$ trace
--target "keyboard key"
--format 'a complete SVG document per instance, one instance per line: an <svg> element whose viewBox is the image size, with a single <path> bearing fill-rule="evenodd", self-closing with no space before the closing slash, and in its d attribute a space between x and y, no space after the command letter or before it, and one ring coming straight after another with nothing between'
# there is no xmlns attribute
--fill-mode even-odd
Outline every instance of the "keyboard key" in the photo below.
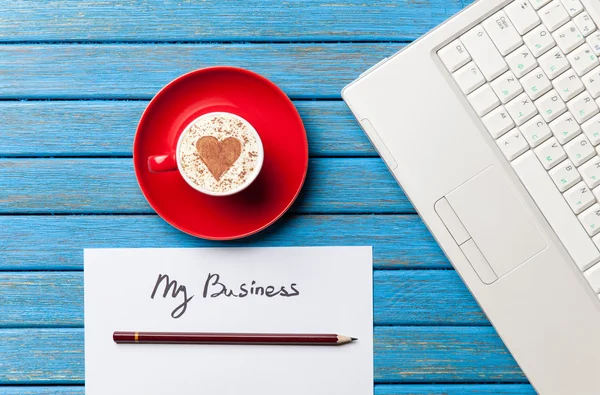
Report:
<svg viewBox="0 0 600 395"><path fill-rule="evenodd" d="M564 101L568 101L584 90L584 85L574 71L575 70L570 69L552 81L554 87Z"/></svg>
<svg viewBox="0 0 600 395"><path fill-rule="evenodd" d="M491 86L494 91L499 98L502 103L506 103L522 92L523 88L517 79L510 70L503 75L492 82Z"/></svg>
<svg viewBox="0 0 600 395"><path fill-rule="evenodd" d="M522 46L517 50L507 56L506 59L512 72L519 78L520 78L526 74L530 71L537 67L537 61L527 46Z"/></svg>
<svg viewBox="0 0 600 395"><path fill-rule="evenodd" d="M537 10L539 9L550 2L552 0L529 0L534 9Z"/></svg>
<svg viewBox="0 0 600 395"><path fill-rule="evenodd" d="M562 147L554 137L553 137L539 146L534 151L540 161L546 170L550 169L566 159L566 154Z"/></svg>
<svg viewBox="0 0 600 395"><path fill-rule="evenodd" d="M573 22L569 22L553 33L552 34L557 44L564 53L568 53L570 52L585 42L584 36L582 34Z"/></svg>
<svg viewBox="0 0 600 395"><path fill-rule="evenodd" d="M571 17L575 16L579 13L584 9L582 4L581 4L579 0L561 0L562 3L565 8Z"/></svg>
<svg viewBox="0 0 600 395"><path fill-rule="evenodd" d="M600 67L597 67L582 77L583 84L585 84L585 87L592 97L596 98L600 96Z"/></svg>
<svg viewBox="0 0 600 395"><path fill-rule="evenodd" d="M592 238L593 242L596 246L598 248L600 248L600 235L597 235Z"/></svg>
<svg viewBox="0 0 600 395"><path fill-rule="evenodd" d="M568 252L582 271L590 267L600 259L600 253L583 228L580 222L573 215L567 204L548 175L532 152L526 152L511 163L515 171L534 201L541 210L549 224L554 230Z"/></svg>
<svg viewBox="0 0 600 395"><path fill-rule="evenodd" d="M481 25L477 26L460 37L462 42L471 56L474 62L476 63L487 80L490 81L496 78L508 69L506 62L495 47L492 41Z"/></svg>
<svg viewBox="0 0 600 395"><path fill-rule="evenodd" d="M523 42L519 34L513 25L511 20L507 16L504 11L499 11L483 22L482 25L494 43L496 47L502 55L506 55L519 47Z"/></svg>
<svg viewBox="0 0 600 395"><path fill-rule="evenodd" d="M520 125L530 119L537 114L537 110L535 106L526 94L522 93L514 99L508 103L505 106L510 115L517 125Z"/></svg>
<svg viewBox="0 0 600 395"><path fill-rule="evenodd" d="M544 121L540 115L537 115L519 127L520 131L527 141L532 148L537 146L552 136L552 133L546 122Z"/></svg>
<svg viewBox="0 0 600 395"><path fill-rule="evenodd" d="M454 72L467 63L472 59L462 44L459 39L458 39L438 51L438 55L446 67L450 72Z"/></svg>
<svg viewBox="0 0 600 395"><path fill-rule="evenodd" d="M464 94L468 94L480 86L485 83L485 79L483 75L480 70L474 62L471 62L461 68L453 74L455 80Z"/></svg>
<svg viewBox="0 0 600 395"><path fill-rule="evenodd" d="M592 18L597 26L600 26L600 3L596 0L581 0L582 3L586 10Z"/></svg>
<svg viewBox="0 0 600 395"><path fill-rule="evenodd" d="M600 293L600 265L596 265L591 268L585 272L585 275L586 279L591 287L596 294Z"/></svg>
<svg viewBox="0 0 600 395"><path fill-rule="evenodd" d="M471 104L471 105L478 115L478 116L482 117L493 109L500 105L500 101L493 91L489 85L485 84L470 94L467 97Z"/></svg>
<svg viewBox="0 0 600 395"><path fill-rule="evenodd" d="M567 202L575 214L578 214L596 202L596 198L590 189L585 183L581 182L570 189L563 194Z"/></svg>
<svg viewBox="0 0 600 395"><path fill-rule="evenodd" d="M538 57L549 50L555 46L555 42L552 36L548 30L544 25L540 25L533 30L526 34L523 38L527 46L531 51L535 57Z"/></svg>
<svg viewBox="0 0 600 395"><path fill-rule="evenodd" d="M542 69L538 67L530 73L523 77L520 81L525 91L530 98L534 100L538 98L548 91L552 88L552 84L545 74Z"/></svg>
<svg viewBox="0 0 600 395"><path fill-rule="evenodd" d="M579 30L583 33L584 36L588 36L596 30L596 26L587 12L584 12L574 18L574 21Z"/></svg>
<svg viewBox="0 0 600 395"><path fill-rule="evenodd" d="M600 114L593 117L582 125L581 127L583 131L593 145L596 146L600 144Z"/></svg>
<svg viewBox="0 0 600 395"><path fill-rule="evenodd" d="M582 124L600 111L596 103L588 92L583 92L570 101L569 101L567 105L570 111L576 119L578 123Z"/></svg>
<svg viewBox="0 0 600 395"><path fill-rule="evenodd" d="M551 50L545 54L541 56L538 60L540 66L547 76L551 79L555 78L570 68L570 64L560 49L561 48L556 47Z"/></svg>
<svg viewBox="0 0 600 395"><path fill-rule="evenodd" d="M509 4L504 10L512 22L519 34L523 35L541 23L541 21L538 15L527 0L522 0L520 1L515 1Z"/></svg>
<svg viewBox="0 0 600 395"><path fill-rule="evenodd" d="M514 159L525 152L529 149L529 145L521 134L518 129L515 128L497 140L497 143L503 153L509 161Z"/></svg>
<svg viewBox="0 0 600 395"><path fill-rule="evenodd" d="M594 52L597 56L600 56L600 31L596 31L598 32L594 33L586 38L586 41L590 46Z"/></svg>
<svg viewBox="0 0 600 395"><path fill-rule="evenodd" d="M556 138L560 144L564 144L572 139L581 133L580 127L573 116L568 111L550 124L550 128Z"/></svg>
<svg viewBox="0 0 600 395"><path fill-rule="evenodd" d="M596 155L596 151L585 135L581 134L566 144L564 148L568 156L575 166L579 166Z"/></svg>
<svg viewBox="0 0 600 395"><path fill-rule="evenodd" d="M567 107L558 94L555 90L552 90L534 102L540 113L546 122L550 122L566 111Z"/></svg>
<svg viewBox="0 0 600 395"><path fill-rule="evenodd" d="M554 0L538 11L541 19L545 26L551 31L555 30L570 20L569 14L568 13L560 2L559 0Z"/></svg>
<svg viewBox="0 0 600 395"><path fill-rule="evenodd" d="M600 187L597 187L592 190L597 199L600 199Z"/></svg>
<svg viewBox="0 0 600 395"><path fill-rule="evenodd" d="M561 192L565 191L573 186L581 180L581 177L575 166L567 159L559 164L555 167L549 171L549 174L556 185Z"/></svg>
<svg viewBox="0 0 600 395"><path fill-rule="evenodd" d="M514 127L514 123L512 119L509 115L506 109L502 105L492 111L488 114L482 118L482 120L487 129L493 138L495 139L501 136L510 130Z"/></svg>
<svg viewBox="0 0 600 395"><path fill-rule="evenodd" d="M566 56L576 73L581 76L587 73L600 64L596 55L592 52L591 48L588 44L584 44Z"/></svg>
<svg viewBox="0 0 600 395"><path fill-rule="evenodd" d="M596 203L586 210L579 215L578 217L584 228L590 236L593 236L600 232L600 205Z"/></svg>
<svg viewBox="0 0 600 395"><path fill-rule="evenodd" d="M592 189L599 185L600 185L600 156L596 156L590 160L582 165L579 170L584 182Z"/></svg>

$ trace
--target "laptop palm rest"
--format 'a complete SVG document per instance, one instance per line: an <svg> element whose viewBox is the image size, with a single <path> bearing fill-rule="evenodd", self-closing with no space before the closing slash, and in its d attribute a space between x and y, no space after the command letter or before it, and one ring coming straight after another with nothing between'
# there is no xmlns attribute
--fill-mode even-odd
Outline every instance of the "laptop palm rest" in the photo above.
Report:
<svg viewBox="0 0 600 395"><path fill-rule="evenodd" d="M467 236L461 236L461 241L457 240L463 252L484 283L488 284L492 283L545 249L547 245L545 240L497 166L491 166L448 194L435 204L436 212L447 226L457 229L457 222L463 226Z"/></svg>

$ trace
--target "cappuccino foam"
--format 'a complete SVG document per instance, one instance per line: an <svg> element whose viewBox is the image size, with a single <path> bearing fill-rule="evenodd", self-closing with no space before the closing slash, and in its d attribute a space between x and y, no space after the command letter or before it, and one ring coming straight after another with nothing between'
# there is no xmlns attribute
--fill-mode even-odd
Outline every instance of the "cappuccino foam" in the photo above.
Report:
<svg viewBox="0 0 600 395"><path fill-rule="evenodd" d="M259 160L259 142L252 129L244 122L235 116L223 112L212 116L204 116L193 122L184 132L180 147L180 164L188 179L197 185L200 189L215 193L224 193L241 188L257 169L257 164ZM237 140L240 144L234 142L235 150L233 154L227 151L232 144L231 138ZM201 145L207 141L212 143L208 151ZM204 137L212 137L215 139L205 139L200 142Z"/></svg>

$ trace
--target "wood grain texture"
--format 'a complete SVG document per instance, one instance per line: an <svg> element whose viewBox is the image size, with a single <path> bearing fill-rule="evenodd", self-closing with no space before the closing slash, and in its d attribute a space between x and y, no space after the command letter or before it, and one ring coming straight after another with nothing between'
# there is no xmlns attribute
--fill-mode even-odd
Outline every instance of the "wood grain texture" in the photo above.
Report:
<svg viewBox="0 0 600 395"><path fill-rule="evenodd" d="M0 331L0 342L1 346L0 353L3 357L0 361L0 384L35 384L39 383L56 384L65 384L78 383L83 384L84 362L83 329L5 329Z"/></svg>
<svg viewBox="0 0 600 395"><path fill-rule="evenodd" d="M21 386L0 386L0 395L38 395L42 394L47 395L85 395L85 386L27 386L29 387Z"/></svg>
<svg viewBox="0 0 600 395"><path fill-rule="evenodd" d="M49 45L0 45L0 99L50 98L67 99L112 99L116 98L133 99L149 99L161 88L176 77L193 70L210 66L223 65L243 67L263 75L277 84L292 98L340 98L341 89L369 67L402 48L403 44L365 43L333 44L285 44L277 45L255 44L170 44L142 45L138 44L76 45L67 44Z"/></svg>
<svg viewBox="0 0 600 395"><path fill-rule="evenodd" d="M143 197L135 178L132 159L128 158L100 159L88 158L69 159L0 159L0 213L150 213L154 212ZM310 160L307 178L301 194L291 210L297 213L414 213L414 209L385 166L380 158L317 158Z"/></svg>
<svg viewBox="0 0 600 395"><path fill-rule="evenodd" d="M374 328L374 369L376 382L476 382L480 383L491 382L527 382L522 372L495 332L492 327L404 327L389 326Z"/></svg>
<svg viewBox="0 0 600 395"><path fill-rule="evenodd" d="M374 327L374 367L375 381L380 383L403 382L451 383L455 382L502 383L525 383L525 378L516 363L491 327ZM66 329L0 329L0 349L3 356L0 367L0 384L59 384L64 383L83 384L84 374L84 355L83 328Z"/></svg>
<svg viewBox="0 0 600 395"><path fill-rule="evenodd" d="M379 385L375 386L375 394L378 395L510 395L536 395L536 393L530 385L524 384L492 384L486 385L472 384L468 385L452 384L421 385L417 384L413 385L407 385L397 384L395 385Z"/></svg>
<svg viewBox="0 0 600 395"><path fill-rule="evenodd" d="M26 41L100 41L104 40L119 41L131 40L138 41L224 41L353 40L406 40L416 38L464 7L470 1L456 0L431 0L427 1L391 0L373 3L354 0L339 2L316 0L281 2L274 0L239 1L235 0L212 0L197 2L169 0L163 1L121 0L108 3L104 1L92 0L77 2L66 2L57 0L38 2L33 8L30 2L23 0L14 0L6 4L0 12L0 40L5 42Z"/></svg>
<svg viewBox="0 0 600 395"><path fill-rule="evenodd" d="M385 268L451 268L450 264L420 219L414 215L316 215L304 216L286 215L271 227L251 237L231 242L218 242L199 239L185 234L175 229L155 215L133 216L110 215L106 216L0 216L0 231L1 249L0 270L83 270L83 248L202 247L242 246L246 247L283 246L301 246L366 245L373 246L374 268Z"/></svg>
<svg viewBox="0 0 600 395"><path fill-rule="evenodd" d="M28 101L16 102L0 102L0 156L130 156L132 152L132 144L138 121L149 101ZM307 133L310 153L312 157L335 156L377 156L377 154L347 107L342 101L296 101L294 104L302 117Z"/></svg>
<svg viewBox="0 0 600 395"><path fill-rule="evenodd" d="M490 325L488 320L458 275L454 270L410 270L395 271L386 270L374 272L374 320L377 325L421 325L425 326L448 325Z"/></svg>
<svg viewBox="0 0 600 395"><path fill-rule="evenodd" d="M420 384L380 384L375 386L374 391L375 395L537 395L530 385L522 384L436 384L432 385ZM0 387L0 395L36 395L40 394L49 395L84 395L86 389L82 386L37 386L35 387Z"/></svg>
<svg viewBox="0 0 600 395"><path fill-rule="evenodd" d="M379 325L423 325L437 326L460 325L489 325L487 319L455 272L451 270L421 270L399 271L382 270L374 272L374 324ZM0 327L82 327L84 323L83 290L83 272L0 272L0 304L2 311L0 318Z"/></svg>

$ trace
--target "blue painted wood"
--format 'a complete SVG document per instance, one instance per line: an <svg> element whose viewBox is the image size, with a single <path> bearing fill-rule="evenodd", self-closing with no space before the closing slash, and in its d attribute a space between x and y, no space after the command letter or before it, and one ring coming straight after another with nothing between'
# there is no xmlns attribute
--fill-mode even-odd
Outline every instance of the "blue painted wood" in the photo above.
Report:
<svg viewBox="0 0 600 395"><path fill-rule="evenodd" d="M140 101L0 101L0 156L129 156L137 118L153 94L171 79L192 69L224 63L253 69L278 83L295 102L306 124L312 157L377 156L341 101L309 101L305 99L340 99L340 89L366 68L403 47L399 41L410 41L466 5L472 0L427 1L387 0L380 2L309 0L296 2L211 0L196 3L173 0L117 0L108 4L100 0L31 2L18 0L5 3L0 11L0 43L16 43L0 46L0 99L135 99ZM130 159L91 159L0 159L0 271L0 289L0 365L0 394L19 395L43 393L62 395L83 394L83 364L82 247L144 247L335 245L374 245L374 266L379 269L449 269L449 264L418 216L396 214L415 212L378 159L313 159L304 195L292 210L296 213L324 213L328 215L287 215L269 230L246 240L223 244L195 239L175 230L154 215L136 215L152 213L141 196L132 175ZM377 395L533 394L531 387L525 384L526 380L453 270L377 270L374 274L374 320L379 326L375 328L375 371ZM49 216L53 213L99 213L112 215ZM55 272L17 272L13 270L59 270ZM38 384L59 386L30 387Z"/></svg>
<svg viewBox="0 0 600 395"><path fill-rule="evenodd" d="M0 333L0 354L2 358L0 364L0 384L83 384L84 356L83 329L2 329Z"/></svg>
<svg viewBox="0 0 600 395"><path fill-rule="evenodd" d="M250 1L242 2L238 0L211 0L199 2L120 0L108 3L96 0L79 1L75 3L53 0L44 1L32 7L30 2L23 0L14 0L7 3L0 11L0 40L5 42L46 40L53 41L111 40L158 41L274 41L307 40L311 41L402 40L414 39L455 13L471 1L457 0L431 0L423 3L405 0L390 0L378 2L311 0L284 2L273 0Z"/></svg>
<svg viewBox="0 0 600 395"><path fill-rule="evenodd" d="M490 325L471 295L453 270L419 270L401 271L379 270L374 272L374 324L379 325L431 325L435 326L454 325ZM83 272L0 272L0 305L2 309L0 316L0 328L29 327L83 327L84 321L83 298Z"/></svg>
<svg viewBox="0 0 600 395"><path fill-rule="evenodd" d="M414 384L380 384L375 386L375 395L535 395L536 393L530 385L522 384L439 384L432 385ZM40 394L49 395L82 395L86 392L83 386L70 386L66 387L54 386L38 386L34 387L0 387L0 395L36 395Z"/></svg>
<svg viewBox="0 0 600 395"><path fill-rule="evenodd" d="M0 213L19 213L23 214L42 213L153 213L139 189L134 173L132 160L128 158L104 159L77 159L0 159ZM317 158L310 160L307 178L301 194L291 210L297 213L414 213L414 209L385 166L380 158Z"/></svg>
<svg viewBox="0 0 600 395"><path fill-rule="evenodd" d="M138 120L149 101L28 101L16 102L6 101L0 103L0 156L131 156L133 140ZM377 156L376 152L360 128L347 107L342 101L294 101L306 127L311 157L331 156Z"/></svg>
<svg viewBox="0 0 600 395"><path fill-rule="evenodd" d="M375 395L510 395L537 395L531 385L521 384L462 385L456 384L457 385L436 384L434 385L377 385L375 388Z"/></svg>
<svg viewBox="0 0 600 395"><path fill-rule="evenodd" d="M155 215L137 216L102 215L98 216L0 216L0 231L1 249L0 270L81 270L83 266L82 248L155 247L296 246L373 245L374 268L451 268L450 264L420 219L413 215L318 215L302 216L286 215L275 224L264 231L251 237L226 243L210 241L194 238L175 229Z"/></svg>
<svg viewBox="0 0 600 395"><path fill-rule="evenodd" d="M38 395L42 394L47 395L85 395L85 390L84 386L35 386L27 387L19 386L11 387L13 386L4 387L0 386L0 395Z"/></svg>
<svg viewBox="0 0 600 395"><path fill-rule="evenodd" d="M374 272L374 320L377 325L421 325L425 326L442 325L490 325L488 320L456 272L452 270L411 270L393 271L386 270Z"/></svg>
<svg viewBox="0 0 600 395"><path fill-rule="evenodd" d="M524 375L497 335L492 327L404 327L389 326L374 328L374 365L376 382L477 382L481 383L490 382L526 382Z"/></svg>
<svg viewBox="0 0 600 395"><path fill-rule="evenodd" d="M424 382L429 383L475 382L482 383L526 383L525 378L517 365L491 327L374 327L374 374L376 383ZM67 329L0 329L0 349L3 356L2 362L9 369L0 369L0 384L82 384L84 377L84 355L83 328Z"/></svg>
<svg viewBox="0 0 600 395"><path fill-rule="evenodd" d="M50 98L71 99L108 99L121 98L150 99L159 89L178 76L195 69L223 64L242 67L258 72L276 83L292 98L340 98L341 89L370 66L401 49L404 44L366 43L333 44L282 44L278 45L256 44L205 44L105 45L0 45L0 99Z"/></svg>

